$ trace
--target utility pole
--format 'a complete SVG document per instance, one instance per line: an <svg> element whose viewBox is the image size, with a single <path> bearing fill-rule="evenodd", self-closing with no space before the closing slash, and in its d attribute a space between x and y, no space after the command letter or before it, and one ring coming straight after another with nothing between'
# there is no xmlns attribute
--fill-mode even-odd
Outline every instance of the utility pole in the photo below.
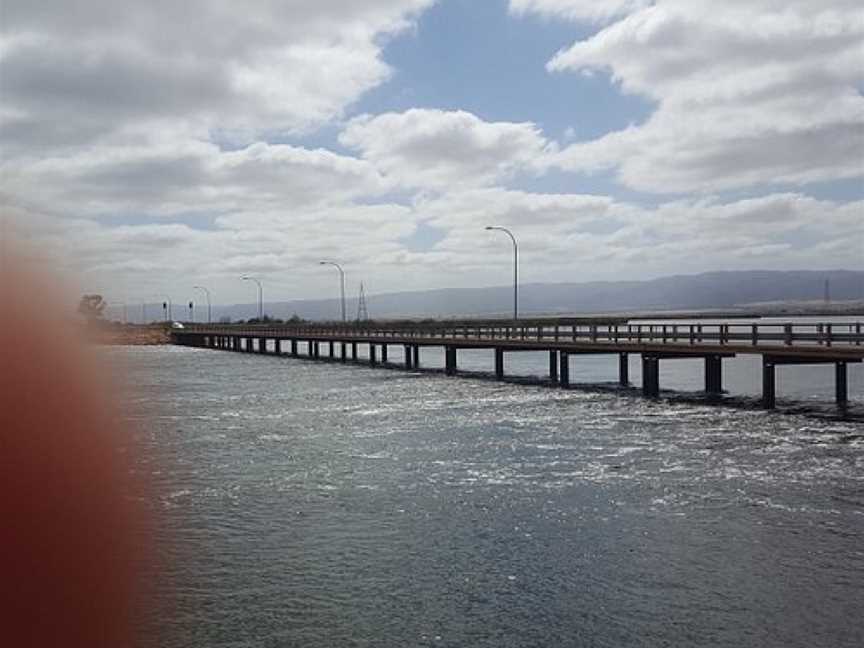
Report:
<svg viewBox="0 0 864 648"><path fill-rule="evenodd" d="M365 291L363 282L361 280L359 291L358 304L358 308L357 321L360 322L369 321L369 316L366 301Z"/></svg>

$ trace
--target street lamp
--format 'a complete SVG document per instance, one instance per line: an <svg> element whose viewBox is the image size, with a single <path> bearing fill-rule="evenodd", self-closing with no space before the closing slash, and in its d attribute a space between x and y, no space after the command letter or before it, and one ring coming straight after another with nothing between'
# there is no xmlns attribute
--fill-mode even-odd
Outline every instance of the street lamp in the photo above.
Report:
<svg viewBox="0 0 864 648"><path fill-rule="evenodd" d="M320 265L331 265L337 268L340 274L341 302L341 309L342 321L346 323L346 313L345 290L345 280L343 268L338 263L331 261L322 261L319 262Z"/></svg>
<svg viewBox="0 0 864 648"><path fill-rule="evenodd" d="M494 230L501 231L507 234L512 241L514 250L513 271L514 278L513 283L513 289L514 293L513 300L513 317L514 321L518 320L518 247L516 239L512 232L507 228L499 226L486 226L485 230Z"/></svg>
<svg viewBox="0 0 864 648"><path fill-rule="evenodd" d="M263 318L263 290L261 282L257 279L247 275L241 276L242 280L254 281L257 285L258 289L258 319L260 323Z"/></svg>
<svg viewBox="0 0 864 648"><path fill-rule="evenodd" d="M211 296L209 291L207 288L200 286L194 286L193 289L201 290L205 293L207 302L208 312L208 323L212 323L211 310Z"/></svg>
<svg viewBox="0 0 864 648"><path fill-rule="evenodd" d="M163 300L163 311L166 316L166 321L170 321L173 320L172 313L172 305L170 297L165 297Z"/></svg>

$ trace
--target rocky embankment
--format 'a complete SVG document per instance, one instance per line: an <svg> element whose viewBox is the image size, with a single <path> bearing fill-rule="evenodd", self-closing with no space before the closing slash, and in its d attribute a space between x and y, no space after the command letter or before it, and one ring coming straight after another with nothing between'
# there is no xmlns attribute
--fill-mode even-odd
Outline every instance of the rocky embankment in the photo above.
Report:
<svg viewBox="0 0 864 648"><path fill-rule="evenodd" d="M86 327L85 338L89 343L108 345L161 345L170 343L169 329L162 325L130 325L96 324Z"/></svg>

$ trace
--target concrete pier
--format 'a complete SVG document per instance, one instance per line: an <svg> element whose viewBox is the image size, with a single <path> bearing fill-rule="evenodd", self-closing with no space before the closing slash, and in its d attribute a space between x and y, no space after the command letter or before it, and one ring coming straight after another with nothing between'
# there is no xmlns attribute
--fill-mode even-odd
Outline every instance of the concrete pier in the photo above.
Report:
<svg viewBox="0 0 864 648"><path fill-rule="evenodd" d="M629 355L626 353L619 353L619 386L625 387L629 385Z"/></svg>
<svg viewBox="0 0 864 648"><path fill-rule="evenodd" d="M558 381L561 387L568 387L570 384L569 361L570 354L562 350L559 354L559 377Z"/></svg>
<svg viewBox="0 0 864 648"><path fill-rule="evenodd" d="M773 409L776 405L776 385L775 364L773 360L770 356L763 357L762 380L762 404L765 409Z"/></svg>
<svg viewBox="0 0 864 648"><path fill-rule="evenodd" d="M846 407L848 403L848 390L847 367L847 362L837 362L835 365L835 393L836 403L842 407Z"/></svg>
<svg viewBox="0 0 864 648"><path fill-rule="evenodd" d="M457 371L457 348L452 346L447 346L445 349L445 371L446 375L456 375Z"/></svg>
<svg viewBox="0 0 864 648"><path fill-rule="evenodd" d="M657 398L659 395L659 357L647 354L642 354L642 387L643 395L648 398Z"/></svg>
<svg viewBox="0 0 864 648"><path fill-rule="evenodd" d="M705 356L704 363L705 367L705 392L709 394L721 394L723 390L722 387L722 357L718 355Z"/></svg>
<svg viewBox="0 0 864 648"><path fill-rule="evenodd" d="M549 354L549 378L551 382L559 382L558 367L558 362L559 352L554 350L550 350L548 356Z"/></svg>

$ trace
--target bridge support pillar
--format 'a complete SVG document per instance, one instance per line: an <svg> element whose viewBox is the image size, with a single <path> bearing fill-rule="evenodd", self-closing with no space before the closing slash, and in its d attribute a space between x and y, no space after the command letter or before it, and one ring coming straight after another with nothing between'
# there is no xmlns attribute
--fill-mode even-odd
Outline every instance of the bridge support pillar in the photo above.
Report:
<svg viewBox="0 0 864 648"><path fill-rule="evenodd" d="M416 344L413 348L413 360L412 364L414 369L420 369L420 347Z"/></svg>
<svg viewBox="0 0 864 648"><path fill-rule="evenodd" d="M266 343L266 339L264 338L258 338L258 352L264 355L267 351Z"/></svg>
<svg viewBox="0 0 864 648"><path fill-rule="evenodd" d="M411 370L413 367L413 347L410 345L405 345L403 350L404 352L404 365L407 370Z"/></svg>
<svg viewBox="0 0 864 648"><path fill-rule="evenodd" d="M369 344L369 364L373 367L377 365L376 348L375 344Z"/></svg>
<svg viewBox="0 0 864 648"><path fill-rule="evenodd" d="M314 358L316 359L320 359L320 342L318 341L314 341L313 344L314 354Z"/></svg>
<svg viewBox="0 0 864 648"><path fill-rule="evenodd" d="M281 340L277 338L274 342L275 348L275 354L277 355L281 355Z"/></svg>
<svg viewBox="0 0 864 648"><path fill-rule="evenodd" d="M352 356L352 360L355 361L358 359L358 352L357 343L352 341L351 346Z"/></svg>
<svg viewBox="0 0 864 648"><path fill-rule="evenodd" d="M386 364L388 361L388 345L384 343L381 347L381 360L382 364Z"/></svg>
<svg viewBox="0 0 864 648"><path fill-rule="evenodd" d="M838 406L845 407L848 403L848 391L847 368L847 362L835 362L835 386L836 402Z"/></svg>
<svg viewBox="0 0 864 648"><path fill-rule="evenodd" d="M335 358L335 342L330 340L329 345L329 355L330 359Z"/></svg>
<svg viewBox="0 0 864 648"><path fill-rule="evenodd" d="M776 387L775 364L772 358L763 355L763 369L762 373L763 389L763 393L762 404L764 409L774 409L776 405Z"/></svg>
<svg viewBox="0 0 864 648"><path fill-rule="evenodd" d="M344 363L347 359L347 343L343 342L341 342L340 357L340 361Z"/></svg>
<svg viewBox="0 0 864 648"><path fill-rule="evenodd" d="M705 357L705 392L709 394L722 394L722 356L712 355Z"/></svg>
<svg viewBox="0 0 864 648"><path fill-rule="evenodd" d="M559 353L553 350L549 352L549 377L550 381L554 382L558 382L559 378L558 365L558 359Z"/></svg>
<svg viewBox="0 0 864 648"><path fill-rule="evenodd" d="M629 384L629 355L626 353L619 353L619 385L626 388Z"/></svg>
<svg viewBox="0 0 864 648"><path fill-rule="evenodd" d="M504 350L500 347L494 349L495 355L495 375L497 380L504 380Z"/></svg>
<svg viewBox="0 0 864 648"><path fill-rule="evenodd" d="M290 350L291 354L294 358L298 356L298 343L296 339L292 339L290 343Z"/></svg>
<svg viewBox="0 0 864 648"><path fill-rule="evenodd" d="M642 388L644 396L650 398L657 398L659 395L659 357L642 354Z"/></svg>
<svg viewBox="0 0 864 648"><path fill-rule="evenodd" d="M568 387L570 383L569 366L569 354L562 351L559 355L559 379L558 381L561 387Z"/></svg>
<svg viewBox="0 0 864 648"><path fill-rule="evenodd" d="M447 346L445 348L445 375L452 376L457 373L457 347Z"/></svg>
<svg viewBox="0 0 864 648"><path fill-rule="evenodd" d="M314 344L312 340L308 340L306 341L307 347L307 353L308 357L313 358L314 358Z"/></svg>

